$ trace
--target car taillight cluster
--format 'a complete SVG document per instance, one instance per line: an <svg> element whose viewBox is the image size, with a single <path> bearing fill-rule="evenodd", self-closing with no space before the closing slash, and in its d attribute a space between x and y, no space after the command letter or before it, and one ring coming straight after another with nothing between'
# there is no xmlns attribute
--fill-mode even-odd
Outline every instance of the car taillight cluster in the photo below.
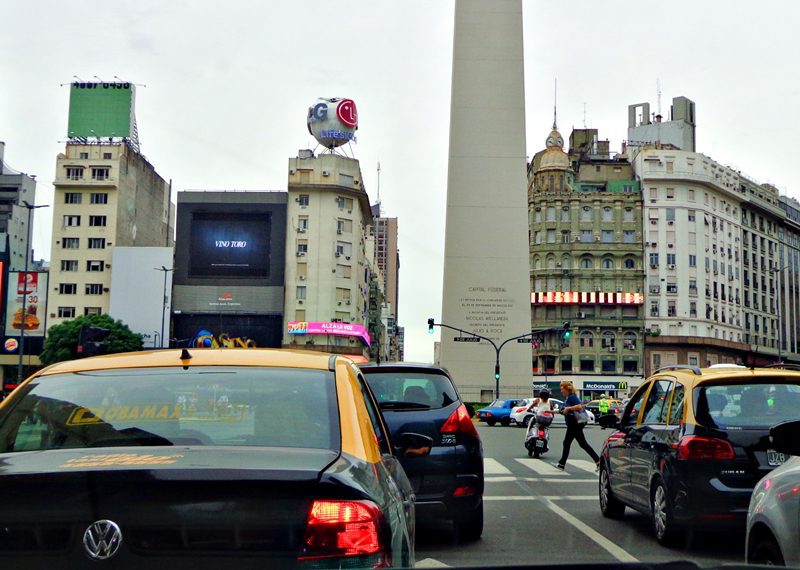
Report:
<svg viewBox="0 0 800 570"><path fill-rule="evenodd" d="M478 433L471 419L465 405L461 404L448 418L440 428L440 433L460 433L472 436L478 438Z"/></svg>
<svg viewBox="0 0 800 570"><path fill-rule="evenodd" d="M384 554L387 549L383 535L384 519L379 507L370 501L326 500L314 500L308 515L303 551L300 560L341 557L364 556Z"/></svg>
<svg viewBox="0 0 800 570"><path fill-rule="evenodd" d="M735 458L735 453L733 447L728 441L716 438L711 438L699 436L686 436L681 439L677 446L677 459L682 460L731 460Z"/></svg>

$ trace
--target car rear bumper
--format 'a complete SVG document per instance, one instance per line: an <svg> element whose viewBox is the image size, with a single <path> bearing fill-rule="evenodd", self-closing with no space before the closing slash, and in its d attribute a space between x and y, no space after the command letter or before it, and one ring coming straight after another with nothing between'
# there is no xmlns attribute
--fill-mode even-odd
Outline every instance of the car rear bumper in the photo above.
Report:
<svg viewBox="0 0 800 570"><path fill-rule="evenodd" d="M427 495L423 494L417 495L415 503L418 521L428 518L445 519L453 519L478 507L482 499L484 485L482 476L473 474L455 476L455 485L445 495ZM460 492L465 494L459 496L455 494Z"/></svg>
<svg viewBox="0 0 800 570"><path fill-rule="evenodd" d="M724 484L717 477L708 479L683 477L674 496L674 513L676 520L684 524L720 529L745 527L752 489L747 487L731 487Z"/></svg>

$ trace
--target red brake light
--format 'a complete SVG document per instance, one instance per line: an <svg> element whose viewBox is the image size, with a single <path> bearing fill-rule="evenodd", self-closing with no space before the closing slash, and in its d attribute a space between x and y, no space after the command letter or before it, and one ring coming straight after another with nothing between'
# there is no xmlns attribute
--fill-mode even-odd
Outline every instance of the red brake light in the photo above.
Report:
<svg viewBox="0 0 800 570"><path fill-rule="evenodd" d="M716 438L712 438L697 436L688 436L681 439L677 447L677 458L683 460L731 460L735 458L735 453L733 447L728 441Z"/></svg>
<svg viewBox="0 0 800 570"><path fill-rule="evenodd" d="M545 436L545 431L542 429L541 428L538 432L538 437L543 439Z"/></svg>
<svg viewBox="0 0 800 570"><path fill-rule="evenodd" d="M478 437L478 433L470 417L465 405L461 404L448 418L440 428L440 433L461 433L475 437Z"/></svg>
<svg viewBox="0 0 800 570"><path fill-rule="evenodd" d="M308 516L302 559L371 555L382 553L385 549L383 534L384 519L379 507L370 501L314 500Z"/></svg>

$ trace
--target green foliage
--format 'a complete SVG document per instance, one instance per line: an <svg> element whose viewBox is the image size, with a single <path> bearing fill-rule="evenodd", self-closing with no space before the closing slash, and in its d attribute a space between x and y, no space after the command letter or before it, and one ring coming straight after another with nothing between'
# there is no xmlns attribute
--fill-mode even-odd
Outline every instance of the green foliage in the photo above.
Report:
<svg viewBox="0 0 800 570"><path fill-rule="evenodd" d="M66 321L49 329L46 338L43 351L39 357L42 364L47 365L62 361L75 359L81 356L76 352L81 326L89 326L107 329L111 332L103 341L104 348L103 353L108 354L137 351L142 349L143 343L141 335L134 333L122 322L114 319L107 314L101 315L88 315Z"/></svg>

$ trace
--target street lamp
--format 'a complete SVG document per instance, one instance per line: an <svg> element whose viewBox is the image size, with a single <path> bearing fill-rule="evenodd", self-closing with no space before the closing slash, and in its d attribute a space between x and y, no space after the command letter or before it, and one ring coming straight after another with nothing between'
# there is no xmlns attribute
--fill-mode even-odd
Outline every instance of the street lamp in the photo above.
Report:
<svg viewBox="0 0 800 570"><path fill-rule="evenodd" d="M782 363L782 333L781 310L781 303L783 299L782 272L791 266L787 265L779 269L771 267L770 272L774 274L776 273L780 274L777 280L780 287L776 304L777 306L778 336L778 364Z"/></svg>
<svg viewBox="0 0 800 570"><path fill-rule="evenodd" d="M153 347L154 349L158 347L158 344L161 337L160 336L158 331L153 331L154 335L154 343Z"/></svg>
<svg viewBox="0 0 800 570"><path fill-rule="evenodd" d="M33 205L26 201L22 201L23 206L28 209L25 244L25 260L23 278L22 319L22 325L20 331L19 356L18 367L18 384L23 381L23 368L24 350L26 311L26 305L28 294L28 275L30 255L29 248L29 243L31 231L31 224L33 209L48 207L48 205Z"/></svg>
<svg viewBox="0 0 800 570"><path fill-rule="evenodd" d="M164 284L162 304L162 313L161 332L160 339L163 348L164 331L165 323L165 316L167 304L167 279L168 273L174 271L174 268L169 268L169 269L162 265L160 268L154 268L154 270L161 271L164 273Z"/></svg>

